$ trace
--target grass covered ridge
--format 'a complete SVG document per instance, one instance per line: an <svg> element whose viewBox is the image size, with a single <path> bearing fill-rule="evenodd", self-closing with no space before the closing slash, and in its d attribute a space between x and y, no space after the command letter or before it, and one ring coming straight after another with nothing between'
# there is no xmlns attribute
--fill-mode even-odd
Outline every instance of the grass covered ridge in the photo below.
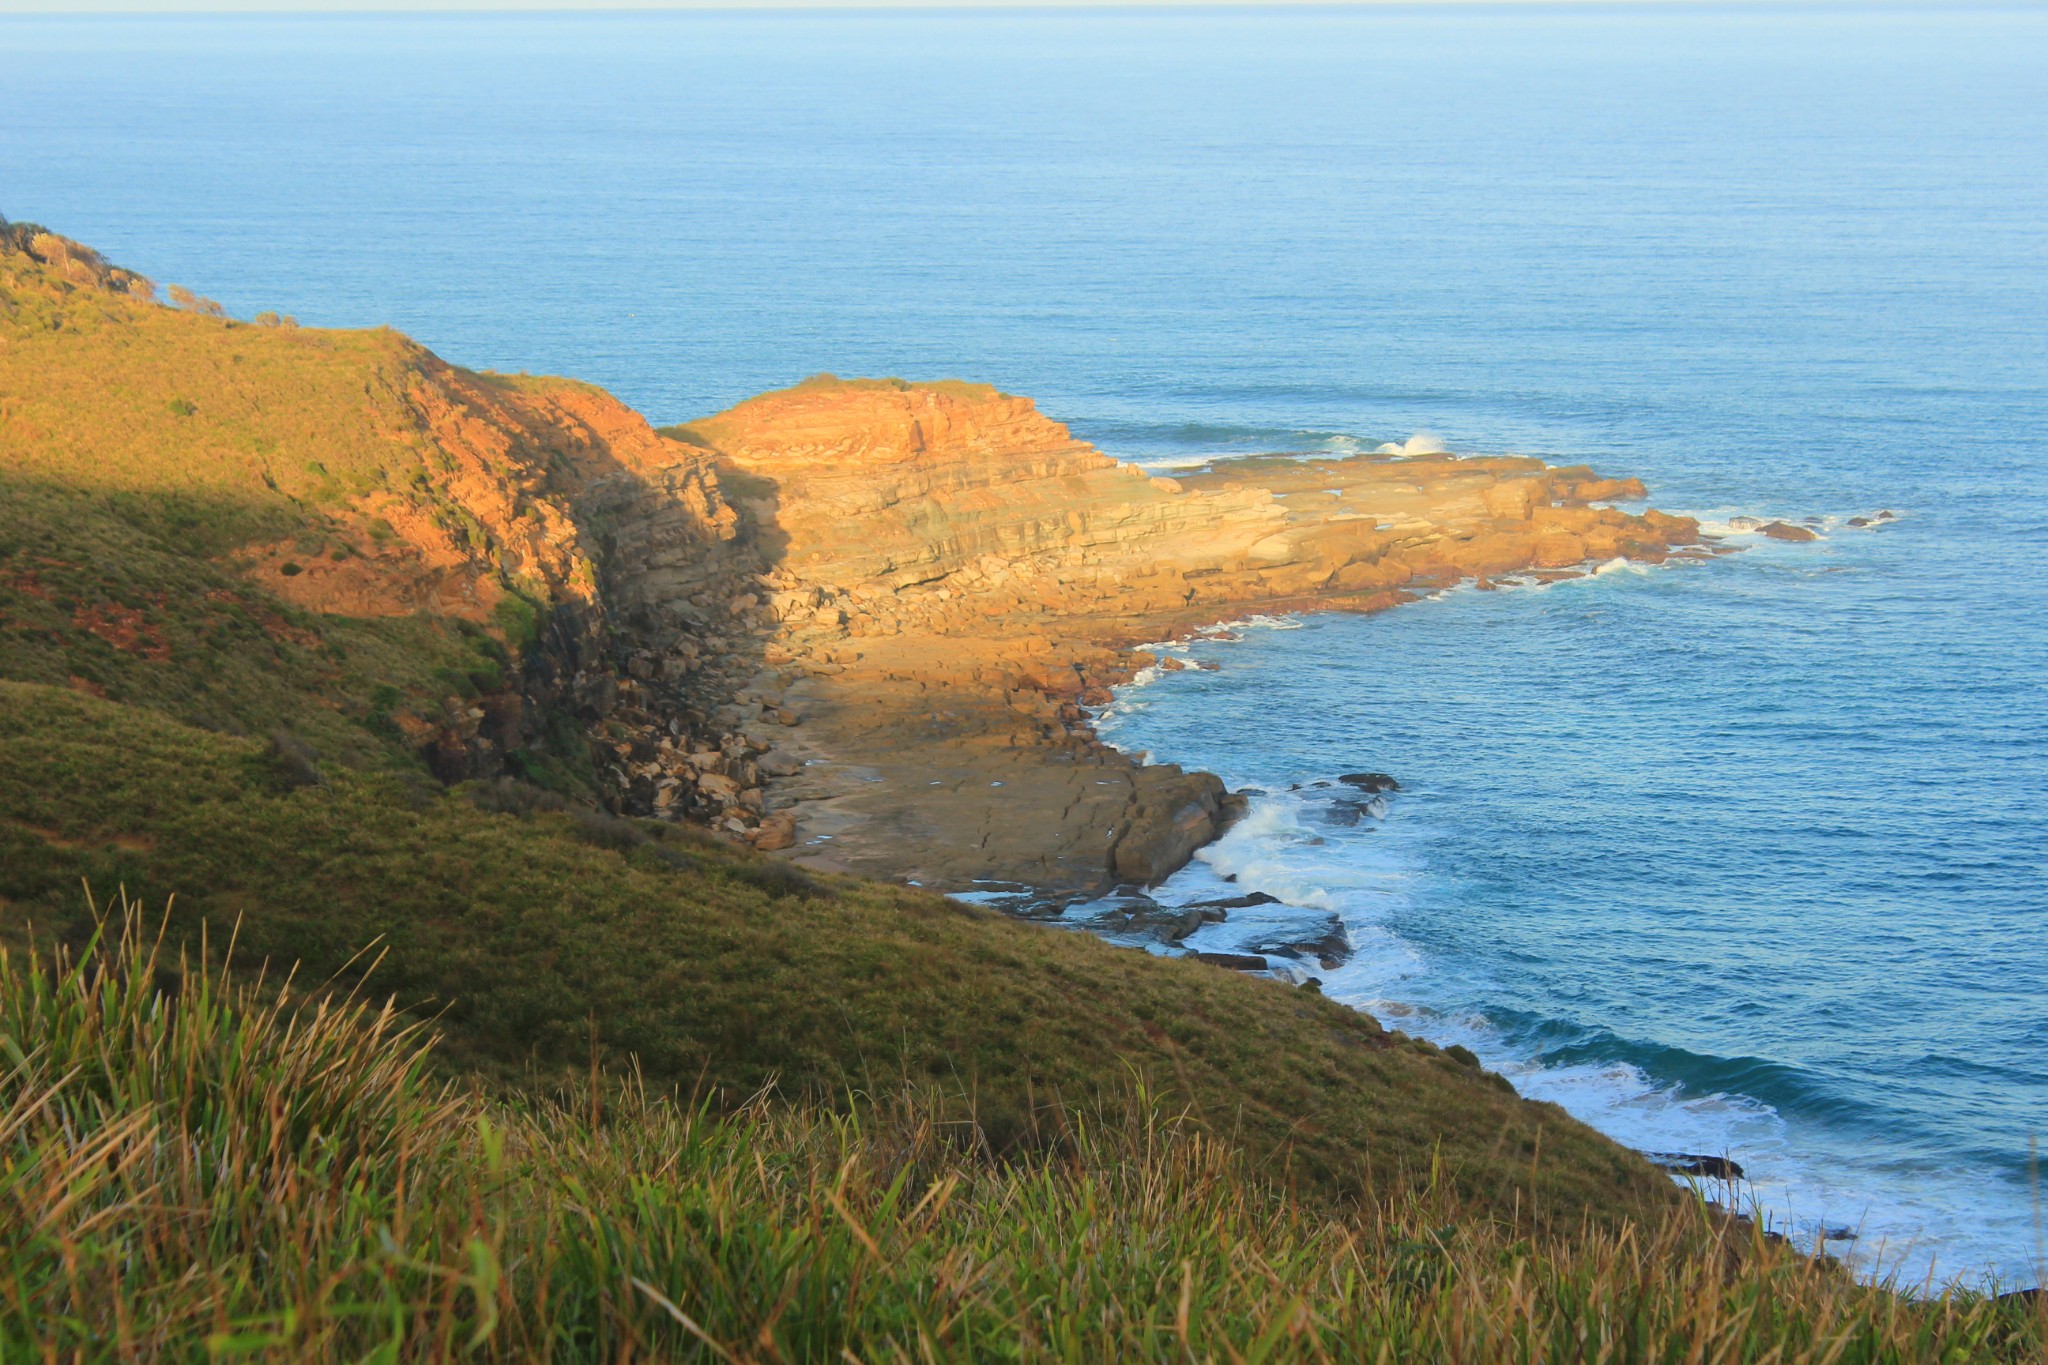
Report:
<svg viewBox="0 0 2048 1365"><path fill-rule="evenodd" d="M496 696L490 740L515 768L588 793L595 783L578 727L523 726L520 702L566 691L567 668L526 669L553 620L602 621L586 488L594 482L627 486L698 459L596 388L573 381L476 374L448 365L398 333L239 323L185 294L186 307L161 305L149 284L50 232L0 219L0 572L0 676L74 687L229 732L295 731L340 763L415 768L440 734L475 737L462 715L481 697ZM592 667L597 626L563 650ZM718 535L715 483L702 505L705 535Z"/></svg>
<svg viewBox="0 0 2048 1365"><path fill-rule="evenodd" d="M726 1115L591 1081L553 1097L494 1103L438 1082L422 1030L359 998L303 1003L289 991L246 983L203 955L172 955L132 913L106 925L74 954L0 956L0 1219L17 1232L0 1251L0 1350L10 1359L933 1361L969 1360L1962 1362L2039 1359L2048 1325L2037 1306L1956 1294L1918 1303L1866 1286L1682 1206L1650 1228L1549 1234L1471 1214L1440 1187L1421 1183L1339 1215L1287 1197L1239 1152L1136 1091L1060 1115L1048 1141L1000 1157L973 1124L916 1087L847 1115L760 1101Z"/></svg>
<svg viewBox="0 0 2048 1365"><path fill-rule="evenodd" d="M1183 960L1156 959L902 887L809 875L697 834L571 810L500 813L501 788L447 793L393 776L331 769L309 784L290 755L56 688L0 684L0 927L21 943L33 922L42 937L81 942L90 928L77 899L81 881L161 902L175 894L174 934L238 925L243 961L298 962L325 978L374 941L389 952L378 982L406 1010L438 1020L449 1061L513 1086L587 1067L593 1047L614 1070L637 1065L656 1088L715 1091L734 1101L765 1087L806 1100L935 1084L973 1098L981 1124L999 1146L1031 1141L1050 1106L1088 1104L1144 1076L1209 1131L1244 1144L1272 1179L1318 1199L1403 1186L1439 1166L1446 1196L1548 1225L1653 1218L1679 1197L1646 1163L1550 1107L1518 1099L1504 1083L1316 995Z"/></svg>

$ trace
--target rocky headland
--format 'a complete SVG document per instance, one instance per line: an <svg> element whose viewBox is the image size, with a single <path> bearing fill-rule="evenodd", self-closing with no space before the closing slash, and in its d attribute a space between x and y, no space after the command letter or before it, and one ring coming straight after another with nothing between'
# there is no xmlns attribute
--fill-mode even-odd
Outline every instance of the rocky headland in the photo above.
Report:
<svg viewBox="0 0 2048 1365"><path fill-rule="evenodd" d="M1281 455L1220 461L1177 478L1153 477L1080 441L1027 400L978 385L823 378L666 432L707 459L737 520L733 538L759 564L730 597L679 597L664 568L627 554L609 559L611 593L638 633L627 672L645 680L689 675L705 654L699 636L713 629L727 654L756 666L728 698L696 696L699 740L621 754L620 784L629 809L687 811L814 867L904 878L941 889L1019 887L1053 902L1162 881L1227 824L1243 803L1211 775L1138 762L1096 740L1087 711L1154 658L1138 647L1251 614L1319 610L1374 612L1457 582L1524 573L1566 575L1615 556L1656 562L1699 542L1692 520L1598 505L1644 497L1642 485L1525 458L1367 455L1338 459Z"/></svg>
<svg viewBox="0 0 2048 1365"><path fill-rule="evenodd" d="M246 324L179 290L165 308L149 282L50 232L13 223L0 243L8 339L1 352L0 456L16 485L147 506L178 538L307 617L273 620L232 586L180 604L146 590L106 620L85 611L56 628L176 673L177 624L208 640L246 615L280 648L326 651L321 620L430 619L502 642L503 669L467 665L368 701L336 692L329 709L400 737L446 783L533 774L547 750L618 814L700 823L797 862L948 889L1010 887L1049 904L1162 881L1224 827L1242 805L1213 775L1135 762L1096 739L1088 712L1150 662L1141 646L1256 613L1381 610L1463 580L1576 573L1617 555L1646 562L1700 550L1694 521L1605 505L1644 497L1641 484L1527 458L1397 454L1241 457L1162 479L1096 450L1024 399L977 383L819 378L662 431L607 393L576 381L467 372L393 332L317 332L268 315ZM54 559L13 570L23 603L45 612L76 565Z"/></svg>
<svg viewBox="0 0 2048 1365"><path fill-rule="evenodd" d="M1521 574L1565 576L1617 555L1654 563L1699 541L1692 520L1599 505L1644 497L1641 483L1519 457L1273 455L1220 461L1177 478L1153 477L1080 441L1027 400L978 384L816 380L659 433L606 394L576 384L470 376L424 356L406 401L443 451L436 501L379 493L356 513L393 532L350 558L298 564L289 545L248 553L253 571L288 601L352 613L429 610L488 617L518 582L551 605L517 693L483 698L409 721L415 742L444 780L493 776L536 716L568 704L590 729L610 804L619 814L694 821L816 869L895 878L946 891L999 887L1046 905L1163 881L1243 808L1214 775L1136 761L1096 739L1088 713L1155 658L1140 647L1254 613L1381 610L1458 582Z"/></svg>

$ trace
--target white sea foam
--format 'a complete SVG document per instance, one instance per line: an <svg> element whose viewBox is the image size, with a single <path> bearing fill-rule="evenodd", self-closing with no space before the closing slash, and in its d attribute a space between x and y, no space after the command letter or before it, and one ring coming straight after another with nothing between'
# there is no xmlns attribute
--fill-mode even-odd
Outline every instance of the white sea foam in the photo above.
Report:
<svg viewBox="0 0 2048 1365"><path fill-rule="evenodd" d="M1973 1274L2029 1239L2023 1209L1988 1222L1960 1174L1902 1174L1832 1140L1824 1130L1787 1122L1767 1103L1738 1094L1688 1092L1620 1059L1543 1064L1533 1043L1519 1042L1464 1006L1443 1011L1428 1001L1513 998L1511 993L1470 975L1482 969L1454 954L1441 958L1401 934L1413 894L1428 875L1433 809L1410 793L1395 795L1380 820L1367 813L1356 827L1333 825L1327 817L1333 804L1364 805L1357 791L1311 785L1334 774L1295 774L1301 790L1282 790L1269 772L1247 816L1154 894L1167 905L1264 891L1282 903L1231 910L1225 922L1203 926L1182 947L1235 952L1314 936L1333 914L1342 924L1353 951L1335 968L1266 950L1274 976L1288 980L1318 979L1325 996L1376 1014L1390 1026L1444 1045L1462 1044L1529 1097L1553 1102L1626 1145L1642 1150L1733 1156L1747 1171L1738 1187L1702 1181L1709 1195L1745 1208L1808 1247L1845 1228L1860 1233L1858 1240L1821 1242L1868 1277L1892 1275L1911 1286L1933 1275ZM1119 716L1170 704L1174 690L1140 695L1178 671L1153 668L1105 713L1106 737L1111 743ZM1601 566L1581 584L1659 571L1621 558ZM1246 620L1223 640L1260 626L1297 627L1300 622ZM1979 1207L1978 1224L1959 1225L1955 1210ZM1188 643L1155 646L1161 654L1188 655Z"/></svg>
<svg viewBox="0 0 2048 1365"><path fill-rule="evenodd" d="M1403 443L1384 443L1377 447L1374 453L1389 455L1405 455L1409 456L1447 453L1438 435L1425 430L1415 433Z"/></svg>
<svg viewBox="0 0 2048 1365"><path fill-rule="evenodd" d="M1133 459L1128 462L1149 474L1169 474L1173 471L1204 468L1220 458L1228 458L1224 453L1215 452L1150 455Z"/></svg>
<svg viewBox="0 0 2048 1365"><path fill-rule="evenodd" d="M1690 517L1698 523L1702 534L1722 540L1734 540L1752 544L1768 541L1761 528L1777 521L1811 530L1825 538L1839 531L1878 531L1906 519L1908 513L1891 508L1892 516L1882 521L1876 520L1876 512L1814 514L1810 512L1780 514L1726 506L1674 514ZM1853 527L1851 521L1861 519L1867 524Z"/></svg>
<svg viewBox="0 0 2048 1365"><path fill-rule="evenodd" d="M1349 957L1333 969L1268 953L1272 974L1286 981L1318 980L1325 995L1442 1046L1463 1044L1530 1098L1549 1101L1638 1151L1733 1155L1746 1169L1742 1182L1700 1181L1706 1194L1754 1214L1807 1247L1846 1227L1861 1238L1825 1241L1826 1248L1870 1277L1894 1275L1903 1283L1976 1269L1969 1256L1995 1257L2005 1233L1962 1237L1945 1230L1946 1263L1937 1263L1915 1229L1943 1226L1954 1195L1862 1171L1789 1128L1772 1106L1742 1095L1685 1092L1622 1060L1545 1065L1478 1014L1440 1011L1424 1002L1432 994L1474 995L1454 975L1465 968L1437 962L1401 935L1397 925L1426 866L1429 820L1406 812L1407 798L1396 796L1381 819L1347 830L1322 818L1337 803L1359 805L1359 794L1344 787L1304 787L1257 797L1247 815L1154 894L1168 905L1257 891L1276 897L1280 903L1232 910L1225 922L1204 926L1183 947L1236 952L1289 937L1335 913L1352 945Z"/></svg>
<svg viewBox="0 0 2048 1365"><path fill-rule="evenodd" d="M1266 443L1271 449L1258 454L1297 452L1345 458L1367 452L1410 455L1444 453L1443 445L1434 434L1424 431L1411 436L1406 442L1375 444L1351 434L1271 433ZM1149 454L1130 457L1126 462L1149 474L1170 476L1173 472L1204 468L1221 460L1244 458L1255 452L1242 448L1233 448Z"/></svg>

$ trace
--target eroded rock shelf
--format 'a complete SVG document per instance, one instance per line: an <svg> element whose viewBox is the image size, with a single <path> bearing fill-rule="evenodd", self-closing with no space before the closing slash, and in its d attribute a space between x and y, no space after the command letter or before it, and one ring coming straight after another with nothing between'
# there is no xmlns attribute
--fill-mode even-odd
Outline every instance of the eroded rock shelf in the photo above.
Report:
<svg viewBox="0 0 2048 1365"><path fill-rule="evenodd" d="M744 661L746 681L704 715L709 734L677 764L626 773L629 809L688 811L813 866L906 878L949 891L996 884L1069 898L1163 880L1220 831L1241 805L1213 775L1139 764L1095 739L1086 711L1152 659L1136 647L1256 612L1381 610L1457 581L1528 571L1561 574L1616 556L1655 562L1699 540L1691 520L1594 505L1645 496L1641 484L1517 457L1263 457L1222 461L1179 479L1155 478L1080 441L1027 400L978 385L826 381L767 395L668 433L709 462L755 566L725 601L679 596L671 567L621 548L606 561L616 609L641 632L630 672L656 678L693 671L708 618L727 641L726 669Z"/></svg>

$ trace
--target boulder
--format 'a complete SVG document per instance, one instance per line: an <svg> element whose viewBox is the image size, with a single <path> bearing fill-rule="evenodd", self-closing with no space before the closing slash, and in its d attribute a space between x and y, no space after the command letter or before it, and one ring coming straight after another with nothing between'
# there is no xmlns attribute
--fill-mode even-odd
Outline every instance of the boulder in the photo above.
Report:
<svg viewBox="0 0 2048 1365"><path fill-rule="evenodd" d="M1222 781L1210 774L1186 774L1171 765L1136 770L1141 788L1125 811L1125 824L1109 850L1110 870L1119 883L1155 886L1187 863L1194 850L1215 838L1225 817Z"/></svg>
<svg viewBox="0 0 2048 1365"><path fill-rule="evenodd" d="M755 762L761 776L772 778L788 777L800 771L804 766L804 760L784 749L771 749Z"/></svg>
<svg viewBox="0 0 2048 1365"><path fill-rule="evenodd" d="M1776 521L1763 525L1760 529L1761 534L1774 539L1791 542L1807 542L1819 539L1818 533L1809 528L1780 521Z"/></svg>
<svg viewBox="0 0 2048 1365"><path fill-rule="evenodd" d="M796 818L792 812L784 811L766 815L752 835L753 847L760 851L775 851L792 847L796 841Z"/></svg>
<svg viewBox="0 0 2048 1365"><path fill-rule="evenodd" d="M1338 781L1370 794L1376 794L1401 790L1397 780L1386 774L1377 772L1358 772L1340 775Z"/></svg>

